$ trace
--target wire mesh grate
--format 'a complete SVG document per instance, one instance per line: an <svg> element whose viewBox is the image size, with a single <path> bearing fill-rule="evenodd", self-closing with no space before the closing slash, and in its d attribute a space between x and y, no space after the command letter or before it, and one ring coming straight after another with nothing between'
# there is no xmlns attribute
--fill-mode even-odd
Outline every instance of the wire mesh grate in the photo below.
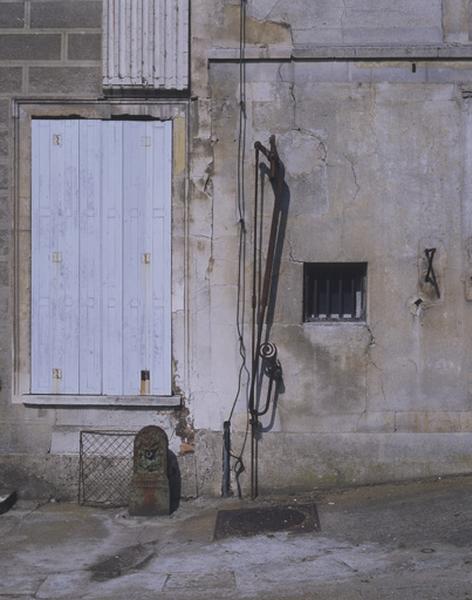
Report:
<svg viewBox="0 0 472 600"><path fill-rule="evenodd" d="M136 433L128 431L80 431L79 485L79 504L93 506L101 506L116 507L128 505L128 500L131 480L133 472L133 446Z"/></svg>

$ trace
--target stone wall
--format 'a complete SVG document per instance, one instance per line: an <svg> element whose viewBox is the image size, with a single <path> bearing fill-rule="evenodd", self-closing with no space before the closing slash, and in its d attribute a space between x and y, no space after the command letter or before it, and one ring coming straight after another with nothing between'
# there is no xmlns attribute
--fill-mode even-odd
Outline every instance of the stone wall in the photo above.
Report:
<svg viewBox="0 0 472 600"><path fill-rule="evenodd" d="M21 2L0 2L0 259L0 382L0 453L18 453L26 455L19 461L28 463L27 456L47 454L51 446L51 431L55 418L54 411L30 408L12 404L12 371L14 276L13 269L13 241L12 234L14 207L14 141L13 98L88 97L96 98L101 95L101 2L94 0L33 0Z"/></svg>
<svg viewBox="0 0 472 600"><path fill-rule="evenodd" d="M178 251L174 257L174 313L183 315L183 264L185 220L186 157L186 108L182 101L159 103L147 101L143 108L138 101L115 102L112 109L102 90L101 47L102 0L29 0L22 2L0 1L0 388L0 485L14 486L25 496L77 498L79 435L81 429L138 431L144 425L157 424L165 428L171 439L171 449L178 453L182 437L176 436L176 429L184 437L187 426L185 409L133 410L117 407L41 407L23 404L14 385L15 373L13 358L20 356L20 323L14 320L15 306L20 307L18 314L28 314L19 295L28 296L29 267L28 230L22 205L29 202L30 162L29 142L30 134L29 119L31 115L47 117L87 116L93 118L110 118L111 114L147 114L159 118L175 118L174 135L174 194L177 199L173 209L174 223L173 234L174 246ZM180 458L184 495L195 495L194 457L190 456ZM184 338L182 318L175 317L173 324L179 341ZM183 384L176 367L174 371L175 385ZM176 352L175 364L184 362ZM16 269L14 260L15 248L17 256ZM17 227L17 236L11 234Z"/></svg>
<svg viewBox="0 0 472 600"><path fill-rule="evenodd" d="M470 181L465 160L470 155L469 90L472 83L469 2L301 2L247 2L246 89L246 182L247 236L251 239L254 141L265 143L275 133L285 170L290 202L271 339L277 343L284 372L284 389L273 414L264 419L260 448L261 490L300 489L320 485L362 483L470 471L472 462L468 447L472 438L469 345L472 314L464 284L469 267ZM193 357L192 369L200 381L192 401L199 452L208 459L202 473L202 489L217 494L220 479L221 425L229 413L237 384L238 346L235 326L238 229L236 170L240 89L238 1L214 2L211 23L200 15L193 32L196 47L210 58L209 80L201 80L201 95L211 99L210 103L195 100L195 114L211 127L206 148L206 198L199 194L190 206L212 227L210 236L195 243L195 255L208 265L195 302L209 341L203 352ZM341 262L368 262L368 315L366 324L303 324L303 262ZM438 300L424 282L424 248L437 247L436 268L442 292ZM247 420L243 396L232 418L235 452L241 448ZM266 244L273 198L266 183ZM251 266L248 258L246 276L250 282Z"/></svg>
<svg viewBox="0 0 472 600"><path fill-rule="evenodd" d="M295 1L248 0L246 31L246 189L247 233L250 240L253 178L253 143L275 133L285 169L290 203L271 338L278 343L286 387L274 412L267 418L260 448L262 491L306 489L319 485L366 483L470 471L472 431L471 346L472 212L469 207L472 182L467 166L472 155L472 79L471 10L467 0L403 0L396 2L361 0ZM237 171L239 107L239 0L192 0L191 93L188 99L188 178L178 194L179 243L185 248L186 264L179 275L186 298L176 308L182 316L173 334L182 351L177 368L186 409L182 412L96 408L34 408L12 403L13 292L16 274L11 269L15 158L11 99L101 99L100 2L92 0L34 0L23 2L0 2L0 380L0 452L5 482L15 482L30 495L47 493L48 485L63 497L74 497L77 467L78 431L85 427L128 429L154 423L165 428L176 452L182 439L195 441L195 453L181 458L187 493L219 494L221 479L222 423L227 420L236 391L240 359L236 327L237 263L238 250ZM303 262L367 261L368 265L368 318L365 324L322 325L302 322ZM435 246L441 298L436 299L424 282L424 249ZM235 452L242 447L247 418L243 393L232 419ZM272 195L266 186L266 223L270 222ZM249 327L250 296L247 292L246 334ZM245 274L249 283L252 267L248 257ZM241 481L247 490L247 471Z"/></svg>

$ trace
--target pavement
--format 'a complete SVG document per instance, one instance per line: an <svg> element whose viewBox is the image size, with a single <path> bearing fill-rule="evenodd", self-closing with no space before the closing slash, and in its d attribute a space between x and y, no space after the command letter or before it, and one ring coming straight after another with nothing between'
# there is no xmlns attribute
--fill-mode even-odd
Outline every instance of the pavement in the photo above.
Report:
<svg viewBox="0 0 472 600"><path fill-rule="evenodd" d="M130 517L125 509L99 509L57 502L42 504L20 501L0 518L0 600L18 599L117 600L240 600L376 600L380 599L423 600L447 599L472 600L472 476L328 491L314 491L309 494L280 498L265 498L255 502L233 499L199 499L183 502L171 516L148 518ZM279 532L249 537L233 537L215 541L213 535L217 510L254 506L305 503L316 502L321 526L320 532Z"/></svg>

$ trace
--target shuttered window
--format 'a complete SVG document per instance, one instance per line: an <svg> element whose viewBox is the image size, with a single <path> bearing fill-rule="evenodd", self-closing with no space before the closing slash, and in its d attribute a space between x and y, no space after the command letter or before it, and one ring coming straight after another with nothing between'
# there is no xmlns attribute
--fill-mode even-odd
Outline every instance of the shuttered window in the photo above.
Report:
<svg viewBox="0 0 472 600"><path fill-rule="evenodd" d="M32 122L32 227L31 392L37 394L137 395L147 393L165 396L171 393L171 156L171 122L154 121L48 120L39 119Z"/></svg>
<svg viewBox="0 0 472 600"><path fill-rule="evenodd" d="M103 0L103 53L103 86L110 89L130 88L135 89L184 91L189 85L189 0Z"/></svg>

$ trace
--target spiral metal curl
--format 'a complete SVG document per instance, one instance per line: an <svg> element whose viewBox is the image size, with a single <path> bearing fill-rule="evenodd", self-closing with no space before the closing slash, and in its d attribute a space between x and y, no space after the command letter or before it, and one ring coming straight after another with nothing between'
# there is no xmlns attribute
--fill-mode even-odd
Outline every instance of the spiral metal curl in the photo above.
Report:
<svg viewBox="0 0 472 600"><path fill-rule="evenodd" d="M271 342L265 342L260 345L259 350L259 355L264 359L272 360L276 360L277 356L277 348L275 344Z"/></svg>
<svg viewBox="0 0 472 600"><path fill-rule="evenodd" d="M280 380L282 376L282 371L280 363L277 358L277 348L275 344L270 342L264 342L259 348L259 354L263 361L262 365L263 371L267 377L268 377L272 380Z"/></svg>

